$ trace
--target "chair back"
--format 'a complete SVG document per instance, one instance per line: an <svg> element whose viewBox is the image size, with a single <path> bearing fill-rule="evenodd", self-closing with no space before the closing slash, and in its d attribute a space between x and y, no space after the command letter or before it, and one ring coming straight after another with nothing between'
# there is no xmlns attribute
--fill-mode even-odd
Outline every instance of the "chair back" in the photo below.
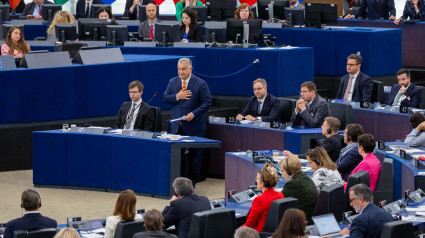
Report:
<svg viewBox="0 0 425 238"><path fill-rule="evenodd" d="M410 237L414 237L413 226L412 222L402 221L396 221L392 222L389 222L385 224L384 225L381 234L380 238L389 238Z"/></svg>
<svg viewBox="0 0 425 238"><path fill-rule="evenodd" d="M393 194L393 173L394 175L393 168L393 160L389 158L384 158L384 160L382 164L382 168L379 179L377 184L376 191L374 191L374 202L377 206L378 205L380 201L386 200L387 204L392 202L394 201Z"/></svg>
<svg viewBox="0 0 425 238"><path fill-rule="evenodd" d="M330 108L332 117L338 118L340 121L341 125L340 130L344 130L346 126L347 125L353 123L353 112L352 105L347 103L333 102L331 102L329 106Z"/></svg>
<svg viewBox="0 0 425 238"><path fill-rule="evenodd" d="M273 232L277 229L286 210L290 208L299 208L299 206L298 199L290 197L287 198L279 199L272 202L268 212L264 226L262 232Z"/></svg>
<svg viewBox="0 0 425 238"><path fill-rule="evenodd" d="M295 103L296 103L294 99L284 98L278 98L280 103L280 111L281 115L280 120L281 123L291 122L291 115L295 108Z"/></svg>
<svg viewBox="0 0 425 238"><path fill-rule="evenodd" d="M326 214L333 213L337 221L339 222L343 220L343 214L345 210L345 205L340 201L344 201L344 187L339 184L335 184L330 186L323 188L319 193L317 201L314 209L313 216L325 215Z"/></svg>
<svg viewBox="0 0 425 238"><path fill-rule="evenodd" d="M370 187L370 183L369 172L367 171L361 170L351 175L348 178L345 194L345 198L346 210L351 210L350 206L349 197L349 189L355 185L360 184L365 184Z"/></svg>
<svg viewBox="0 0 425 238"><path fill-rule="evenodd" d="M373 84L372 98L372 102L380 102L381 104L385 103L384 90L384 85L382 82L374 80L372 80Z"/></svg>
<svg viewBox="0 0 425 238"><path fill-rule="evenodd" d="M55 228L44 228L46 229L42 229L34 231L29 232L26 234L26 238L52 238L56 235L57 231L57 229Z"/></svg>
<svg viewBox="0 0 425 238"><path fill-rule="evenodd" d="M154 131L157 132L161 132L162 130L162 122L161 113L161 109L157 107L152 107L155 109L154 120Z"/></svg>
<svg viewBox="0 0 425 238"><path fill-rule="evenodd" d="M233 209L223 208L219 208L211 210L195 213L193 214L189 230L188 238L214 238L218 237L223 238L233 238L234 233L236 228L236 221L235 212Z"/></svg>
<svg viewBox="0 0 425 238"><path fill-rule="evenodd" d="M119 222L117 225L114 236L116 238L127 238L131 237L136 233L144 231L144 222L140 220L136 220L132 221L127 221Z"/></svg>
<svg viewBox="0 0 425 238"><path fill-rule="evenodd" d="M420 88L422 93L420 94L422 94L422 98L420 103L419 108L424 109L425 109L425 87L421 86L416 86Z"/></svg>

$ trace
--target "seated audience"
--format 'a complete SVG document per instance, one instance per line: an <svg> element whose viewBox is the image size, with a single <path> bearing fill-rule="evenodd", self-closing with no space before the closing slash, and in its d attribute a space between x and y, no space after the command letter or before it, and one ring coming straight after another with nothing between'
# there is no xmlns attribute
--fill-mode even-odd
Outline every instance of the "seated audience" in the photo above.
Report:
<svg viewBox="0 0 425 238"><path fill-rule="evenodd" d="M139 129L140 130L154 131L154 121L155 109L143 101L141 97L143 93L144 85L139 81L137 80L130 83L128 88L129 90L129 95L132 101L130 102L124 102L121 106L117 118L116 124L116 128L131 130Z"/></svg>
<svg viewBox="0 0 425 238"><path fill-rule="evenodd" d="M348 177L357 165L361 162L363 158L359 153L357 139L358 141L358 137L364 133L363 127L359 124L348 124L344 132L344 143L347 145L341 151L337 161L335 162L337 166L343 180L347 181Z"/></svg>
<svg viewBox="0 0 425 238"><path fill-rule="evenodd" d="M52 22L47 31L47 40L50 41L55 41L60 40L60 35L56 35L55 28L56 24L74 24L75 20L74 16L69 12L67 11L60 11L56 12L52 21Z"/></svg>
<svg viewBox="0 0 425 238"><path fill-rule="evenodd" d="M190 8L187 8L183 10L182 15L182 23L180 29L180 39L181 41L190 42L202 42L203 38L201 26L197 23L198 19L198 15L196 11Z"/></svg>
<svg viewBox="0 0 425 238"><path fill-rule="evenodd" d="M23 33L20 27L16 26L14 26L10 28L8 32L5 40L1 47L1 55L13 55L14 58L22 58L24 54L28 53L30 50L30 46L25 42Z"/></svg>
<svg viewBox="0 0 425 238"><path fill-rule="evenodd" d="M175 224L177 236L180 238L187 238L189 230L192 217L193 213L211 210L211 206L209 201L207 197L194 194L193 185L191 180L183 177L178 177L173 182L173 186L175 194L170 200L170 205L165 207L162 213L164 220L165 229Z"/></svg>
<svg viewBox="0 0 425 238"><path fill-rule="evenodd" d="M398 26L400 21L407 20L409 17L410 21L414 19L422 21L425 20L425 5L423 0L406 0L405 6L404 8L403 15L399 18L394 21L394 23Z"/></svg>
<svg viewBox="0 0 425 238"><path fill-rule="evenodd" d="M322 134L327 137L326 138L323 142L321 146L327 153L333 162L337 160L341 150L343 147L344 137L338 134L338 132L341 125L341 124L339 119L334 117L326 117L322 125Z"/></svg>
<svg viewBox="0 0 425 238"><path fill-rule="evenodd" d="M33 0L33 2L26 4L26 5L22 13L22 16L27 16L25 17L29 20L33 19L37 20L42 19L42 6L45 4L53 4L52 2L45 0Z"/></svg>
<svg viewBox="0 0 425 238"><path fill-rule="evenodd" d="M152 209L145 212L144 217L144 224L145 230L144 232L140 232L133 235L133 238L149 238L153 237L158 238L176 238L176 236L163 231L164 224L163 223L163 218L159 210L155 209Z"/></svg>
<svg viewBox="0 0 425 238"><path fill-rule="evenodd" d="M234 18L239 20L243 20L254 19L254 14L251 10L249 5L247 3L243 3L239 5L239 6L235 11Z"/></svg>
<svg viewBox="0 0 425 238"><path fill-rule="evenodd" d="M256 231L261 232L263 229L270 206L273 201L284 198L283 194L274 190L274 188L277 184L278 176L273 166L266 163L263 169L257 172L256 183L258 189L261 190L262 194L258 196L253 200L252 205L246 217L246 222L244 225L255 229Z"/></svg>
<svg viewBox="0 0 425 238"><path fill-rule="evenodd" d="M125 10L123 15L124 17L128 17L131 20L135 20L139 18L138 6L142 5L146 5L151 3L155 4L153 0L126 0Z"/></svg>
<svg viewBox="0 0 425 238"><path fill-rule="evenodd" d="M362 62L362 57L356 54L352 54L347 57L347 61L346 70L349 73L341 78L340 85L335 99L344 99L345 101L349 101L358 102L363 101L372 102L372 98L373 84L372 79L367 75L361 72L360 70Z"/></svg>
<svg viewBox="0 0 425 238"><path fill-rule="evenodd" d="M297 0L289 0L289 6L290 8L299 9L305 9L304 5L303 5Z"/></svg>
<svg viewBox="0 0 425 238"><path fill-rule="evenodd" d="M117 225L119 222L128 221L138 220L142 220L143 218L140 214L136 214L136 206L137 198L134 192L128 189L129 190L122 191L119 196L116 202L113 214L113 216L107 217L106 222L105 229L105 233L104 238L113 238L114 236Z"/></svg>
<svg viewBox="0 0 425 238"><path fill-rule="evenodd" d="M311 222L311 217L312 217L318 194L317 188L311 178L309 178L306 174L302 172L301 163L299 159L295 156L291 155L289 157L280 161L280 165L282 169L282 172L285 178L286 182L282 190L283 195L286 197L292 197L298 199L300 209L305 212L308 221Z"/></svg>
<svg viewBox="0 0 425 238"><path fill-rule="evenodd" d="M374 149L376 145L374 136L366 133L358 137L358 146L359 154L364 158L356 167L351 173L350 175L355 174L356 172L361 170L369 172L370 184L370 190L375 191L382 167L380 162L377 158L373 153ZM344 185L346 189L346 182Z"/></svg>
<svg viewBox="0 0 425 238"><path fill-rule="evenodd" d="M241 226L237 229L236 230L234 236L234 238L260 238L259 234L255 229L245 226Z"/></svg>
<svg viewBox="0 0 425 238"><path fill-rule="evenodd" d="M355 15L355 14L358 10L360 8L361 2L362 0L343 0L343 9L344 13L343 15L345 16L349 14L351 15Z"/></svg>
<svg viewBox="0 0 425 238"><path fill-rule="evenodd" d="M110 8L108 7L102 7L98 9L96 13L96 18L101 19L114 19L114 17Z"/></svg>
<svg viewBox="0 0 425 238"><path fill-rule="evenodd" d="M3 238L13 238L14 231L21 230L27 231L29 232L47 228L57 228L57 222L50 218L41 215L39 211L41 205L41 198L39 193L35 190L31 189L27 189L22 193L21 200L21 207L26 211L23 217L12 220L7 223L4 232Z"/></svg>
<svg viewBox="0 0 425 238"><path fill-rule="evenodd" d="M155 4L151 3L146 6L146 13L147 19L139 24L138 33L139 33L139 37L140 39L149 38L153 41L154 41L155 33L155 24L161 21L157 19L157 8Z"/></svg>
<svg viewBox="0 0 425 238"><path fill-rule="evenodd" d="M80 238L78 231L73 228L67 227L60 229L58 233L53 237L55 238Z"/></svg>
<svg viewBox="0 0 425 238"><path fill-rule="evenodd" d="M303 124L308 127L316 128L322 125L325 117L330 116L331 113L328 105L325 99L324 99L317 94L317 89L315 84L311 81L307 81L302 84L300 93L302 98L296 102L295 113L292 114L291 119L293 126L299 126Z"/></svg>
<svg viewBox="0 0 425 238"><path fill-rule="evenodd" d="M366 13L367 10L367 18L370 20L380 19L384 19L395 20L396 12L394 1L395 0L378 0L380 1L372 0L365 0L363 1L362 1L360 6L358 10L354 15L350 14L346 15L345 19L359 18L357 17L362 16Z"/></svg>
<svg viewBox="0 0 425 238"><path fill-rule="evenodd" d="M197 0L182 0L176 3L176 17L178 21L182 21L182 15L181 15L183 11L184 10L188 7L186 6L202 6L204 5L201 1Z"/></svg>
<svg viewBox="0 0 425 238"><path fill-rule="evenodd" d="M245 119L251 121L257 120L273 122L274 121L279 121L280 117L280 104L279 99L272 95L267 93L267 82L263 79L259 78L253 81L253 90L255 95L250 98L248 103L243 112L237 115L236 118L237 120L241 120Z"/></svg>
<svg viewBox="0 0 425 238"><path fill-rule="evenodd" d="M359 215L355 218L351 224L351 228L344 228L340 234L345 237L358 237L373 238L377 238L381 237L381 232L385 223L394 221L392 215L384 209L377 207L373 202L373 193L367 185L363 184L358 184L350 188L349 193L350 204Z"/></svg>
<svg viewBox="0 0 425 238"><path fill-rule="evenodd" d="M76 10L76 18L94 18L96 13L93 9L93 11L91 10L92 4L102 4L104 3L100 0L79 0L77 1Z"/></svg>
<svg viewBox="0 0 425 238"><path fill-rule="evenodd" d="M404 106L418 108L422 99L422 90L414 84L411 81L410 71L407 69L400 69L397 73L398 84L393 85L391 89L390 93L386 102L387 105L396 106Z"/></svg>
<svg viewBox="0 0 425 238"><path fill-rule="evenodd" d="M307 238L308 236L306 233L306 217L305 213L301 210L292 208L288 208L285 212L279 225L279 226L272 236L271 238Z"/></svg>
<svg viewBox="0 0 425 238"><path fill-rule="evenodd" d="M312 179L318 191L319 191L325 187L330 186L334 184L342 184L342 180L340 175L335 164L331 160L325 150L321 147L316 147L316 148L308 150L306 154L307 161L314 172Z"/></svg>
<svg viewBox="0 0 425 238"><path fill-rule="evenodd" d="M411 115L409 119L411 124L413 128L411 132L406 138L404 141L405 143L409 143L409 145L414 147L419 146L425 146L425 133L423 133L425 130L425 117L422 113L416 112Z"/></svg>

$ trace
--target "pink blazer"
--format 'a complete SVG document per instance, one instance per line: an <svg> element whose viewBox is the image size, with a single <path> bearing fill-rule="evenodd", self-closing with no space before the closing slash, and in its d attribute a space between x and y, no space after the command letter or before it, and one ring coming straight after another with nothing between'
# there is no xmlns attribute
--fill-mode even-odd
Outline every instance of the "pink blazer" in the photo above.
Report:
<svg viewBox="0 0 425 238"><path fill-rule="evenodd" d="M10 49L8 45L7 44L3 44L1 47L1 55L9 55L10 53ZM14 58L21 58L23 57L23 53L18 51L18 50L15 49L13 53ZM28 48L29 50L30 48L28 44L26 44Z"/></svg>
<svg viewBox="0 0 425 238"><path fill-rule="evenodd" d="M382 167L380 162L377 158L372 152L365 157L363 159L351 173L350 175L351 175L361 170L370 172L369 173L370 181L370 190L375 191ZM346 189L346 183L343 188Z"/></svg>

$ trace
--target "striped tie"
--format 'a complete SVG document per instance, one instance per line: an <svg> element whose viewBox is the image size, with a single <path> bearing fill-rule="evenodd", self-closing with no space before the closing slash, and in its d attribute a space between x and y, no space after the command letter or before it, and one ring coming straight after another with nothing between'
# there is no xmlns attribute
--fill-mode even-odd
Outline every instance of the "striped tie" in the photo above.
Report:
<svg viewBox="0 0 425 238"><path fill-rule="evenodd" d="M153 24L151 24L150 27L149 33L149 37L153 42Z"/></svg>
<svg viewBox="0 0 425 238"><path fill-rule="evenodd" d="M128 116L125 124L124 127L125 130L129 130L131 126L131 122L132 122L135 115L134 114L134 113L136 109L137 108L135 103L134 102L130 113Z"/></svg>

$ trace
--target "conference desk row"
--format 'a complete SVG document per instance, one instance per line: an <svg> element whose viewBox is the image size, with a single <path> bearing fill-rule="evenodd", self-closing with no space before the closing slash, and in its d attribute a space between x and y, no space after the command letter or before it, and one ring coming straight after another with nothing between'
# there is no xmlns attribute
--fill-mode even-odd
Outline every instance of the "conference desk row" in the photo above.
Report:
<svg viewBox="0 0 425 238"><path fill-rule="evenodd" d="M90 134L74 132L63 132L60 130L33 132L33 185L41 185L98 188L104 190L120 190L131 189L136 192L171 197L174 193L172 186L174 179L180 176L181 160L181 149L186 148L217 148L221 146L220 141L196 137L188 137L175 141L167 139L149 139L109 134Z"/></svg>

